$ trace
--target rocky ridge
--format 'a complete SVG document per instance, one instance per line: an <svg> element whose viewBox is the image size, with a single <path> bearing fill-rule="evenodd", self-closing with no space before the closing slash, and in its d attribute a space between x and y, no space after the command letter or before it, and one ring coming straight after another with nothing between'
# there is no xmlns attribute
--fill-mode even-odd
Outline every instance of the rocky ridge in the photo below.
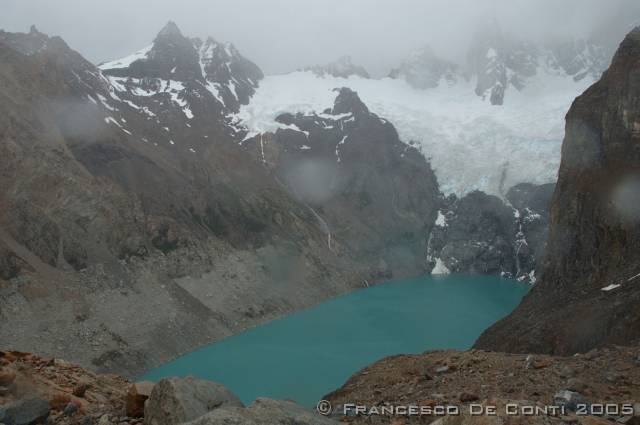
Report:
<svg viewBox="0 0 640 425"><path fill-rule="evenodd" d="M328 425L337 423L292 402L260 398L247 407L232 393L220 384L191 377L162 379L158 382L133 382L115 375L98 375L59 359L43 358L33 354L18 352L0 352L0 421L6 425L54 424L59 425L138 425L175 425L185 423L203 425L268 425L275 424Z"/></svg>

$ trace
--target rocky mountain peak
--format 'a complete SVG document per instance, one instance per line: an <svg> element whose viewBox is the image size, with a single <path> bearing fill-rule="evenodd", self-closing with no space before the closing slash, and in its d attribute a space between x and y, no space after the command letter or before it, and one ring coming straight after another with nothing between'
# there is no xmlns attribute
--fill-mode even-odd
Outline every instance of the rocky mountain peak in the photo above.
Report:
<svg viewBox="0 0 640 425"><path fill-rule="evenodd" d="M50 37L38 31L34 24L32 25L28 33L11 33L0 30L0 41L1 41L7 44L13 49L25 55L32 55L45 50L50 47L65 48L69 49L65 42L60 37Z"/></svg>
<svg viewBox="0 0 640 425"><path fill-rule="evenodd" d="M182 33L176 23L172 21L168 21L166 25L161 29L157 35L157 38L165 38L180 37L178 38L184 37Z"/></svg>
<svg viewBox="0 0 640 425"><path fill-rule="evenodd" d="M334 115L353 113L355 115L369 114L369 110L365 104L361 100L356 92L347 87L343 87L339 89L334 89L339 93L335 100L334 105L331 111Z"/></svg>
<svg viewBox="0 0 640 425"><path fill-rule="evenodd" d="M243 57L231 43L219 43L212 36L203 41L197 38L191 39L184 36L171 20L158 34L152 44L124 58L102 64L100 67L104 74L117 79L126 79L128 85L136 85L127 89L145 97L158 92L171 92L183 106L202 102L205 98L208 102L217 104L205 107L214 116L224 115L229 112L237 112L241 104L247 104L263 74L255 64ZM192 112L185 111L189 117ZM122 87L122 82L115 87Z"/></svg>

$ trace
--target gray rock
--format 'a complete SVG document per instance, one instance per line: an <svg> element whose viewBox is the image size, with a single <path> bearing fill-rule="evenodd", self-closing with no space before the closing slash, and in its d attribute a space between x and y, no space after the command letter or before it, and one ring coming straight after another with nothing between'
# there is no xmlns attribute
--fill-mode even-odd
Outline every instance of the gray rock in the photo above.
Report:
<svg viewBox="0 0 640 425"><path fill-rule="evenodd" d="M255 401L247 408L242 408L227 406L217 409L189 423L188 425L264 425L285 424L289 425L293 424L298 425L335 425L340 423L322 416L314 411L310 411L290 401L281 401L264 398L260 398Z"/></svg>
<svg viewBox="0 0 640 425"><path fill-rule="evenodd" d="M450 369L449 366L443 366L436 369L435 372L439 374L443 374L449 372Z"/></svg>
<svg viewBox="0 0 640 425"><path fill-rule="evenodd" d="M48 401L35 397L20 400L0 407L0 422L6 425L29 425L44 420L48 417L50 409Z"/></svg>
<svg viewBox="0 0 640 425"><path fill-rule="evenodd" d="M15 394L17 390L17 385L14 383L12 383L6 386L0 386L0 396L6 396L11 394Z"/></svg>
<svg viewBox="0 0 640 425"><path fill-rule="evenodd" d="M239 398L223 386L214 382L198 379L193 377L179 378L174 377L161 380L153 389L145 407L145 425L172 425L193 420L221 407L244 407Z"/></svg>
<svg viewBox="0 0 640 425"><path fill-rule="evenodd" d="M528 355L525 360L525 369L529 369L533 367L533 365L535 358L533 355Z"/></svg>
<svg viewBox="0 0 640 425"><path fill-rule="evenodd" d="M66 416L73 416L78 410L78 405L75 405L77 404L71 402L66 405L63 411L63 414Z"/></svg>
<svg viewBox="0 0 640 425"><path fill-rule="evenodd" d="M554 396L554 403L559 406L564 406L567 410L572 411L576 411L578 406L582 404L589 404L585 397L581 394L577 392L567 390L563 390L558 392Z"/></svg>

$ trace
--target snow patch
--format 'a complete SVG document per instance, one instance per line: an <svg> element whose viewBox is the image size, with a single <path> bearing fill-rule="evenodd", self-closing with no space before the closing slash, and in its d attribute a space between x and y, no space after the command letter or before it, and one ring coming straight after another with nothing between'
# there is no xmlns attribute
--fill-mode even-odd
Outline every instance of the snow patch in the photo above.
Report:
<svg viewBox="0 0 640 425"><path fill-rule="evenodd" d="M109 62L104 63L99 65L99 69L103 70L127 68L134 62L138 60L147 58L149 53L153 47L153 44L152 44L130 55L120 59Z"/></svg>
<svg viewBox="0 0 640 425"><path fill-rule="evenodd" d="M438 211L437 220L436 218L435 225L441 227L445 227L448 225L447 222L445 215L440 211Z"/></svg>
<svg viewBox="0 0 640 425"><path fill-rule="evenodd" d="M436 258L436 264L431 272L432 275L445 275L450 274L450 270L448 269L444 263L440 258Z"/></svg>

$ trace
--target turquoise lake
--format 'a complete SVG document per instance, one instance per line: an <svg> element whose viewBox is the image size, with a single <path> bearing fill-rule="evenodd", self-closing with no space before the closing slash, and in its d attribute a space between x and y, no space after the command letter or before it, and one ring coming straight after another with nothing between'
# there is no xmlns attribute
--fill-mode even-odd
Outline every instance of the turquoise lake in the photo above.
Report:
<svg viewBox="0 0 640 425"><path fill-rule="evenodd" d="M419 278L396 281L358 291L323 303L315 307L235 335L192 352L149 372L139 379L158 380L163 377L192 375L222 383L248 404L259 396L281 399L292 399L305 406L313 406L326 394L338 388L355 372L367 365L389 355L424 352L428 350L449 348L468 349L483 330L513 310L530 288L514 280L493 277L454 274L442 277L426 276Z"/></svg>

